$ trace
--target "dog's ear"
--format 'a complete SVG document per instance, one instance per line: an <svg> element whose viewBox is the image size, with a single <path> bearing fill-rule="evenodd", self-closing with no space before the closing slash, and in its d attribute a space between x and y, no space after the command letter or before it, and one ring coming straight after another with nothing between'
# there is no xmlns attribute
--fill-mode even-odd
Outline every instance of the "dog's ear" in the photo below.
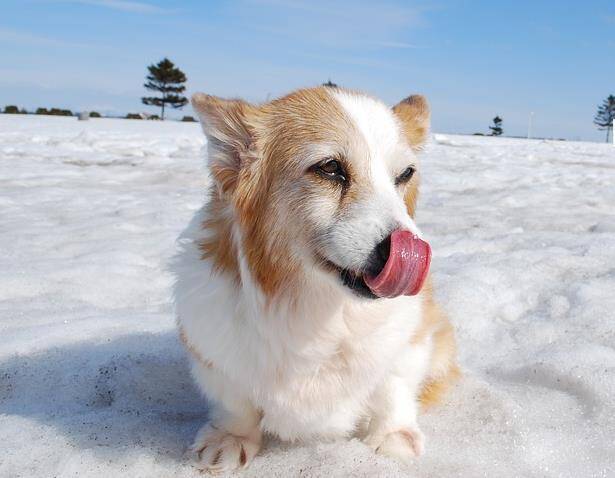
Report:
<svg viewBox="0 0 615 478"><path fill-rule="evenodd" d="M241 168L253 159L256 154L254 150L254 132L248 122L250 114L254 113L255 107L241 100L227 100L201 93L197 93L192 96L191 103L198 115L204 132L208 141L208 162L214 178L223 192L232 192L235 188Z"/></svg>
<svg viewBox="0 0 615 478"><path fill-rule="evenodd" d="M426 98L420 95L413 95L403 100L393 107L393 111L400 120L402 124L406 137L411 146L415 150L419 150L425 143L429 132L430 120L430 110Z"/></svg>

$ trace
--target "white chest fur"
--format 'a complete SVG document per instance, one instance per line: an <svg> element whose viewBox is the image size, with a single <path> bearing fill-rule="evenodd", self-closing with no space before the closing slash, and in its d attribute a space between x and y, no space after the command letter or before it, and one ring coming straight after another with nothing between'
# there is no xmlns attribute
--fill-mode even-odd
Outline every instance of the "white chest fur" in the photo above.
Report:
<svg viewBox="0 0 615 478"><path fill-rule="evenodd" d="M365 413L370 397L385 376L394 368L408 345L421 313L421 296L382 301L359 300L351 296L331 297L327 290L305 290L303 303L291 311L263 309L251 284L244 282L241 287L225 276L212 273L211 264L200 259L200 252L190 236L191 232L201 233L199 228L190 227L185 236L184 250L177 261L176 303L179 327L195 357L195 376L207 393L220 382L208 376L221 374L237 393L248 398L255 407L262 412L262 427L284 439L305 439L315 437L335 437L349 433ZM319 287L327 289L328 285L321 283Z"/></svg>

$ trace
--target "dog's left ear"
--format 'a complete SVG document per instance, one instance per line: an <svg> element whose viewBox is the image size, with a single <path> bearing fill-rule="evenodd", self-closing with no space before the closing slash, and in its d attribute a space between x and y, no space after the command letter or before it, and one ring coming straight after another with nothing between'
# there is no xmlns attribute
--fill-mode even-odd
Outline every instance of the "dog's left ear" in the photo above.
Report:
<svg viewBox="0 0 615 478"><path fill-rule="evenodd" d="M232 192L236 186L240 170L254 158L254 132L249 123L250 115L254 113L255 107L242 100L228 100L201 93L197 93L192 96L192 105L199 117L204 132L208 141L208 160L210 169L214 178L223 192Z"/></svg>
<svg viewBox="0 0 615 478"><path fill-rule="evenodd" d="M411 146L415 150L420 150L426 141L429 132L430 120L430 110L426 98L420 95L413 95L403 100L393 107L393 111L401 122L407 139Z"/></svg>

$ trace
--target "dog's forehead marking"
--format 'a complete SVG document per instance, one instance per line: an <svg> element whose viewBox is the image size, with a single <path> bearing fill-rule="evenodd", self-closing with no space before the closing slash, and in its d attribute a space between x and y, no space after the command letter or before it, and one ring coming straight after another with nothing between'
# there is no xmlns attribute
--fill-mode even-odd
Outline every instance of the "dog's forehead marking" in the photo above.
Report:
<svg viewBox="0 0 615 478"><path fill-rule="evenodd" d="M362 94L340 90L336 90L331 93L345 112L362 138L368 150L365 158L367 169L371 178L371 185L376 190L390 196L396 195L393 177L398 174L413 161L413 154L402 138L402 131L401 126L392 110L378 100Z"/></svg>
<svg viewBox="0 0 615 478"><path fill-rule="evenodd" d="M340 90L330 92L342 107L364 138L369 150L370 161L386 161L394 158L393 153L399 149L401 131L400 126L393 113L389 108L379 101L366 95Z"/></svg>
<svg viewBox="0 0 615 478"><path fill-rule="evenodd" d="M268 157L279 160L286 164L297 162L314 161L317 157L321 159L344 151L349 143L355 145L362 141L362 136L354 123L342 106L329 92L327 87L314 88L299 90L263 106L263 114L259 124L261 148L267 152Z"/></svg>

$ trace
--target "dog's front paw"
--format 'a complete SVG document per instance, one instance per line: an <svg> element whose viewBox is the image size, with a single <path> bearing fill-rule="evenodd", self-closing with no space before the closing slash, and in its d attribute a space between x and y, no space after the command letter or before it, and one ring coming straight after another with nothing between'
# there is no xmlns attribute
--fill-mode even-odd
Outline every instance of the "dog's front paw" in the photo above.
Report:
<svg viewBox="0 0 615 478"><path fill-rule="evenodd" d="M373 436L366 439L366 443L372 447L376 453L394 458L406 463L410 462L414 458L421 456L424 451L424 436L418 427L408 427L377 437Z"/></svg>
<svg viewBox="0 0 615 478"><path fill-rule="evenodd" d="M246 436L237 436L213 425L207 424L199 430L191 449L195 459L197 468L214 473L225 472L247 467L259 450L261 443L261 435L259 429Z"/></svg>

